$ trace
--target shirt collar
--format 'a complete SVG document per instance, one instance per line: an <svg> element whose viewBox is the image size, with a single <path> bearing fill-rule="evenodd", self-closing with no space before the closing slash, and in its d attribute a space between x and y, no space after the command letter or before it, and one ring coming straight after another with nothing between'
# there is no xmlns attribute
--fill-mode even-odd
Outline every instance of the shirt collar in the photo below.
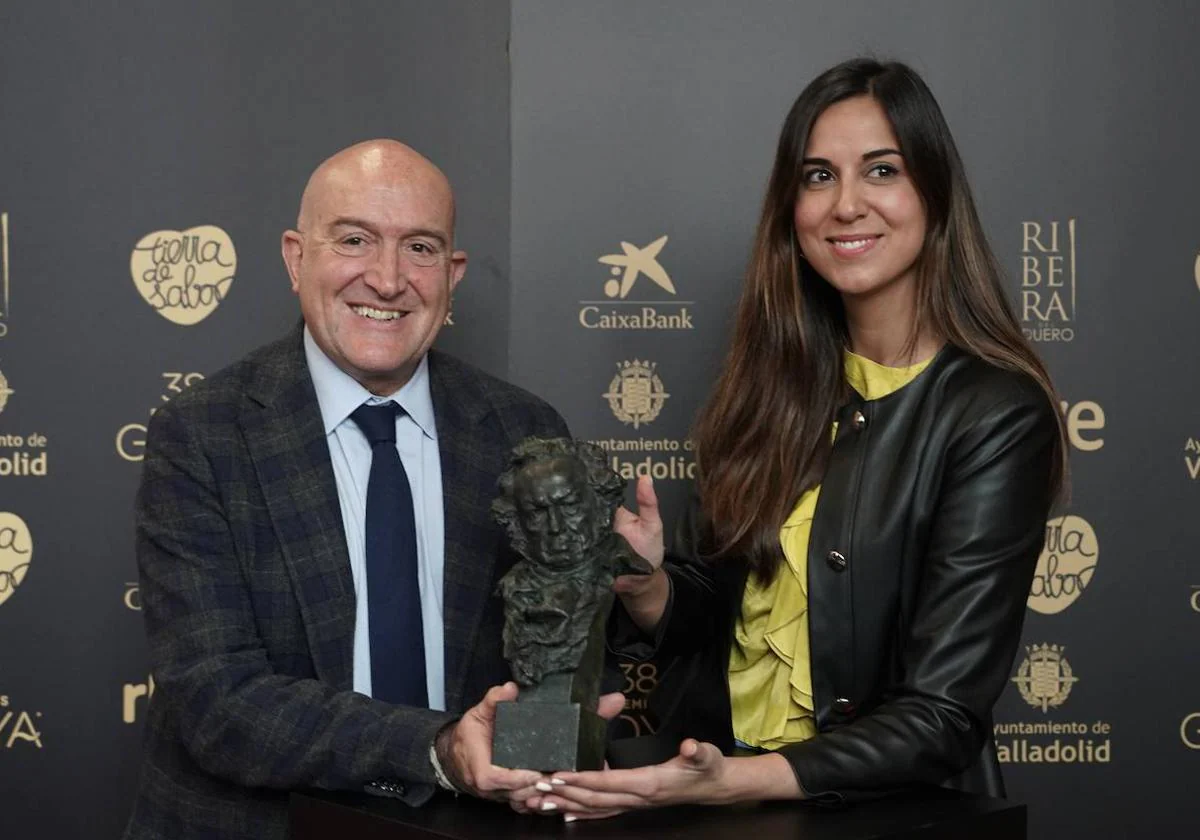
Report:
<svg viewBox="0 0 1200 840"><path fill-rule="evenodd" d="M423 357L411 378L399 389L389 396L377 397L338 367L321 349L305 325L303 333L303 342L306 361L315 389L325 434L329 434L348 418L352 412L365 402L376 404L392 400L398 403L428 438L436 440L437 436L430 386L427 355Z"/></svg>

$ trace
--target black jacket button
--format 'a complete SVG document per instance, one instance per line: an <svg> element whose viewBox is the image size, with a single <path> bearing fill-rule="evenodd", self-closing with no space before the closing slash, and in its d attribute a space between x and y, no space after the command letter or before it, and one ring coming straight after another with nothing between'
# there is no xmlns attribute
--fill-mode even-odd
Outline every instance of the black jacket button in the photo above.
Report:
<svg viewBox="0 0 1200 840"><path fill-rule="evenodd" d="M836 712L840 714L847 715L852 714L855 710L855 706L853 702L846 698L840 697L833 700L833 707Z"/></svg>
<svg viewBox="0 0 1200 840"><path fill-rule="evenodd" d="M866 427L867 423L865 415L860 411L855 411L852 418L852 423L856 431L861 431Z"/></svg>
<svg viewBox="0 0 1200 840"><path fill-rule="evenodd" d="M845 556L835 550L828 552L826 559L827 564L834 572L841 572L846 569L848 562Z"/></svg>

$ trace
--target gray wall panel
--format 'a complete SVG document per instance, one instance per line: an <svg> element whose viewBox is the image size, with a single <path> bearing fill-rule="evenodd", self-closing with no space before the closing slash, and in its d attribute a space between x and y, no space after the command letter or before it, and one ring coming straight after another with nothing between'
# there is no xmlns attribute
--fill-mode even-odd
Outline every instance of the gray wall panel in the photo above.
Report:
<svg viewBox="0 0 1200 840"><path fill-rule="evenodd" d="M398 136L435 160L455 183L459 202L458 243L471 253L470 274L440 344L502 376L507 368L509 150L506 4L352 2L302 8L290 3L68 3L53 0L0 7L0 212L8 213L9 305L0 304L0 371L13 393L0 416L0 460L39 450L2 445L3 435L46 435L47 477L0 475L0 512L18 514L33 534L34 554L25 582L0 608L0 716L16 713L0 731L0 835L11 837L117 837L129 812L138 770L145 699L132 695L133 723L124 722L126 688L146 683L147 665L141 618L123 604L127 581L135 580L131 512L139 465L118 455L114 436L172 394L166 373L211 373L295 324L299 311L280 258L279 233L292 225L306 176L321 159L351 142L378 136ZM157 315L135 290L129 264L135 243L151 231L215 224L231 237L238 257L234 280L222 305L194 326L182 326ZM23 711L40 734L40 743L9 738ZM125 439L136 457L137 429Z"/></svg>
<svg viewBox="0 0 1200 840"><path fill-rule="evenodd" d="M1075 307L1049 326L1074 337L1037 343L1079 423L1103 411L1103 429L1081 428L1073 456L1074 496L1061 513L1084 519L1100 546L1091 580L1076 601L1048 614L1029 609L1024 645L1053 645L1059 693L1026 690L1046 711L1022 698L1018 668L996 711L998 725L1086 724L1093 750L1108 741L1108 761L1031 763L1028 746L1048 746L1056 736L1002 733L1000 743L1027 750L1005 768L1012 795L1032 803L1032 837L1188 835L1182 805L1199 775L1200 686L1197 675L1200 569L1200 394L1191 371L1200 353L1195 98L1200 82L1198 18L1190 2L840 2L677 0L595 3L348 3L301 10L288 3L46 3L0 5L0 212L7 219L8 296L0 301L0 517L19 516L33 542L32 563L18 591L0 594L0 825L8 836L115 837L127 814L139 760L146 662L140 617L123 603L134 572L130 510L139 465L118 455L115 437L171 396L172 374L211 373L294 323L298 311L277 252L309 169L326 154L365 136L398 135L440 163L458 189L460 242L472 260L441 345L544 396L564 412L577 435L611 444L620 467L652 463L670 519L687 492L688 428L720 360L777 134L794 96L819 70L860 51L911 62L933 87L959 143L987 230L1021 306L1025 257L1046 270L1050 254L1022 252L1024 225L1059 223L1064 267L1070 269L1065 227L1075 220ZM129 263L134 244L150 231L216 224L237 248L236 276L222 305L194 327L158 316L135 291ZM606 257L665 237L657 258L675 293L640 275L623 298ZM669 329L586 329L601 316L641 317L646 307L674 322ZM16 557L3 543L18 538L10 517L0 522L0 571ZM12 475L45 453L47 476ZM1066 552L1059 570L1092 562ZM631 708L630 727L653 723ZM128 684L133 723L122 722ZM136 428L123 439L136 458Z"/></svg>
<svg viewBox="0 0 1200 840"><path fill-rule="evenodd" d="M682 439L716 369L779 128L794 97L818 71L859 52L899 58L918 68L937 95L961 149L988 233L1007 272L1014 305L1033 290L1048 304L1047 286L1023 287L1026 255L1045 273L1053 256L1071 276L1068 225L1075 220L1074 307L1048 325L1061 338L1038 343L1073 414L1084 427L1103 411L1103 429L1080 428L1073 453L1074 497L1060 513L1081 517L1100 546L1083 593L1028 612L1024 644L1059 646L1046 653L1060 678L1057 707L1035 708L1010 684L996 713L999 725L1087 724L1092 762L1033 763L1028 746L1049 747L1058 735L1003 736L1026 740L1005 771L1013 795L1032 804L1033 837L1183 835L1182 797L1197 777L1200 754L1180 737L1181 722L1200 705L1195 633L1199 616L1187 602L1200 576L1194 511L1200 486L1190 478L1183 457L1200 424L1200 397L1189 372L1200 351L1199 300L1191 266L1200 245L1191 198L1199 184L1187 147L1198 126L1194 109L1184 103L1200 82L1196 14L1186 3L965 3L937 0L904 3L690 2L592 4L584 8L534 0L513 5L513 376L555 400L584 437ZM638 246L669 233L660 261L694 311L694 331L584 331L575 321L581 298L599 296L605 267L595 261L625 239ZM659 417L638 432L621 423L599 396L618 361L652 359L670 395ZM1023 229L1029 223L1061 227L1058 253L1023 252ZM1059 558L1059 576L1093 563L1076 552ZM685 486L665 482L669 513L677 511ZM1049 337L1033 314L1026 328ZM1032 650L1021 651L1013 680Z"/></svg>

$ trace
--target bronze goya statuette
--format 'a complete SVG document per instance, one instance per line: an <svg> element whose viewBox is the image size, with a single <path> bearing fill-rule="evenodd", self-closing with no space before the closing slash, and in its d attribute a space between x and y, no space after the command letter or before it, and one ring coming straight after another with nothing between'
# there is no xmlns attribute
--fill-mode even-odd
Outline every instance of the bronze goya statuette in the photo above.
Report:
<svg viewBox="0 0 1200 840"><path fill-rule="evenodd" d="M500 495L491 506L494 519L504 527L520 560L498 583L505 605L504 654L522 691L517 703L502 704L497 713L493 761L498 765L545 770L598 769L603 764L604 724L594 713L604 661L604 629L612 599L611 584L617 574L648 573L652 570L612 528L613 516L624 495L624 480L609 468L604 451L595 445L566 438L528 438L514 449L510 467L500 478Z"/></svg>

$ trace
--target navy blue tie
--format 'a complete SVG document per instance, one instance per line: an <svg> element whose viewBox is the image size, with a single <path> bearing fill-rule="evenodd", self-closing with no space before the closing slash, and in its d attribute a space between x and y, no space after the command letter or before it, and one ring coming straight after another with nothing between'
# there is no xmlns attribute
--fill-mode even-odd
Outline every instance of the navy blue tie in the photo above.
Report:
<svg viewBox="0 0 1200 840"><path fill-rule="evenodd" d="M362 405L350 415L371 445L372 457L367 493L365 524L365 548L368 597L372 692L374 698L397 704L427 708L428 702L413 496L408 479L396 447L396 414L402 410L395 402L375 406Z"/></svg>

